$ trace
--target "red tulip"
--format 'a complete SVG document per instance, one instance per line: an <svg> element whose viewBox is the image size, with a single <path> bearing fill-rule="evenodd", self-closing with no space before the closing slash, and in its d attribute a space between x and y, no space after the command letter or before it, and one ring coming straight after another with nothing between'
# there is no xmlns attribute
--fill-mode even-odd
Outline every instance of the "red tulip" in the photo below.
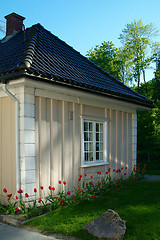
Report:
<svg viewBox="0 0 160 240"><path fill-rule="evenodd" d="M23 194L23 190L19 188L19 190L17 192L21 194L22 192Z"/></svg>
<svg viewBox="0 0 160 240"><path fill-rule="evenodd" d="M12 197L12 194L8 194L7 197L10 198Z"/></svg>
<svg viewBox="0 0 160 240"><path fill-rule="evenodd" d="M7 193L7 189L5 187L3 190L4 193Z"/></svg>
<svg viewBox="0 0 160 240"><path fill-rule="evenodd" d="M16 209L15 207L15 211L18 212L19 210L18 206Z"/></svg>

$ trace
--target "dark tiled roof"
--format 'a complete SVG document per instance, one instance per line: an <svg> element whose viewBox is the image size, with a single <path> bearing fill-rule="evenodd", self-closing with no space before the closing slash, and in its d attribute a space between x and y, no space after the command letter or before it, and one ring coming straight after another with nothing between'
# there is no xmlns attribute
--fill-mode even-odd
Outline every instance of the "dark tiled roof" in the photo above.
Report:
<svg viewBox="0 0 160 240"><path fill-rule="evenodd" d="M71 85L73 87L78 87L85 90L107 95L129 101L148 106L152 106L152 101L134 91L90 61L85 57L54 35L45 29L40 24L36 24L29 28L24 32L18 33L10 39L6 41L0 41L0 78L2 79L13 74L15 76L21 73L38 77L42 79L47 79L51 81L55 81L61 84Z"/></svg>

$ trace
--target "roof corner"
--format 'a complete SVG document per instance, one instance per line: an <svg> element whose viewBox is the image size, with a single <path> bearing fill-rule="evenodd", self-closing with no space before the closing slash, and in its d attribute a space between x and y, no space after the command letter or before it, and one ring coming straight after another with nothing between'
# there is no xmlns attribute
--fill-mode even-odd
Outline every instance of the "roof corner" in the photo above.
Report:
<svg viewBox="0 0 160 240"><path fill-rule="evenodd" d="M18 70L27 69L31 67L31 63L29 61L25 60L23 61L21 61L17 66L17 68Z"/></svg>

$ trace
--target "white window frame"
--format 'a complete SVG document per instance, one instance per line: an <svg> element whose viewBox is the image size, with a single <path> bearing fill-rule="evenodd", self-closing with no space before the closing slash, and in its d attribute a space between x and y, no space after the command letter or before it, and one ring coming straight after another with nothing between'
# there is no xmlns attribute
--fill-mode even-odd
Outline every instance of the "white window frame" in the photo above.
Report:
<svg viewBox="0 0 160 240"><path fill-rule="evenodd" d="M86 167L97 166L110 164L108 162L108 119L104 118L102 118L82 116L81 119L81 156L82 156L81 161L81 165L82 167ZM93 144L93 161L85 161L84 156L84 123L85 121L89 122L98 123L103 123L103 160L96 160L96 149L95 144ZM93 133L95 136L96 132L96 131L95 128ZM93 142L96 143L96 140L96 139L94 139L95 141ZM95 123L94 125L96 125Z"/></svg>

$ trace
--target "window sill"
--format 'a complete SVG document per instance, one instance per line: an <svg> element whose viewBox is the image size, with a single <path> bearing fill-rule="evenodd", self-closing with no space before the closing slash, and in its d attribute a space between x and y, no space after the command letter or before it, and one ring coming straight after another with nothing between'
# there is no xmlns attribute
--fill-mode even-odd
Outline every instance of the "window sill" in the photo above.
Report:
<svg viewBox="0 0 160 240"><path fill-rule="evenodd" d="M82 168L93 167L100 166L104 166L109 164L109 162L104 162L102 163L98 163L88 164L84 164L80 167Z"/></svg>

